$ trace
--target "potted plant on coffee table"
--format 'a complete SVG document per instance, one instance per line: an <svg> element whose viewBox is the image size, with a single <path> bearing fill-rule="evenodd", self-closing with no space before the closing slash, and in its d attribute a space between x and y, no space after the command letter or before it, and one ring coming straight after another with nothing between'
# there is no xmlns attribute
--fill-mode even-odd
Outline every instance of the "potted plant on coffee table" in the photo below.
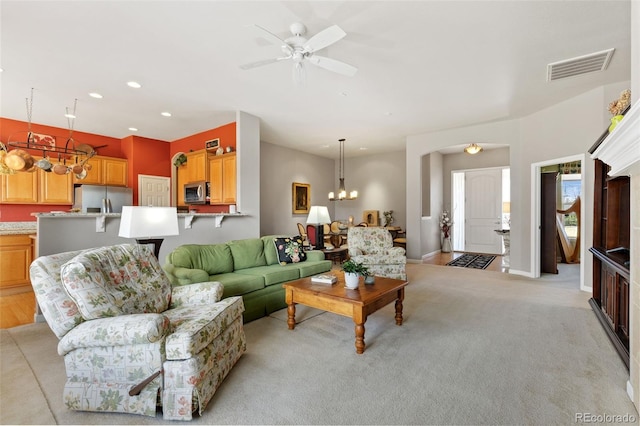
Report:
<svg viewBox="0 0 640 426"><path fill-rule="evenodd" d="M345 281L345 286L350 289L354 289L358 288L359 280L360 276L366 277L369 275L369 271L367 267L363 264L350 259L342 263L342 270L344 271Z"/></svg>

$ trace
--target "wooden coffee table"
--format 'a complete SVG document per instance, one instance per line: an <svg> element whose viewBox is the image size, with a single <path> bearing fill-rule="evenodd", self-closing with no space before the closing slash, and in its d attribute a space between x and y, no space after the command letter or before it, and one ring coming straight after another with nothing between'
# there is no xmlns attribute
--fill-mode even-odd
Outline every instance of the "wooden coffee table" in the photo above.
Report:
<svg viewBox="0 0 640 426"><path fill-rule="evenodd" d="M369 315L392 302L395 301L395 320L397 325L402 325L403 321L402 315L404 294L404 288L408 283L408 281L375 276L375 283L371 285L365 285L361 277L358 289L351 290L345 287L344 276L342 272L335 271L331 273L338 277L338 282L332 285L313 283L310 277L308 277L282 284L285 289L288 315L287 325L290 330L294 330L296 304L301 304L352 318L355 324L355 345L357 354L363 354L365 347L364 337L365 331L364 323Z"/></svg>

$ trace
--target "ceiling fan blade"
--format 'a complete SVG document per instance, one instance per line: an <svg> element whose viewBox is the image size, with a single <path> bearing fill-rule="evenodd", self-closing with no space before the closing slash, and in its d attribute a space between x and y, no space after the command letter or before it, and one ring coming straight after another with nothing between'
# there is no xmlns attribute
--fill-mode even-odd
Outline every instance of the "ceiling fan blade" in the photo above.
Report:
<svg viewBox="0 0 640 426"><path fill-rule="evenodd" d="M246 64L240 66L241 69L246 70L278 62L284 60L291 59L291 55L286 57L282 57L258 61Z"/></svg>
<svg viewBox="0 0 640 426"><path fill-rule="evenodd" d="M282 39L268 30L256 24L252 26L260 31L260 35L273 44L278 45L285 49L290 53L294 50Z"/></svg>
<svg viewBox="0 0 640 426"><path fill-rule="evenodd" d="M338 25L333 25L318 33L312 37L305 43L303 47L303 51L307 53L311 53L322 49L338 41L347 35Z"/></svg>
<svg viewBox="0 0 640 426"><path fill-rule="evenodd" d="M344 62L329 58L323 56L313 55L306 58L312 64L328 70L334 72L347 76L351 76L355 75L358 70L358 68Z"/></svg>

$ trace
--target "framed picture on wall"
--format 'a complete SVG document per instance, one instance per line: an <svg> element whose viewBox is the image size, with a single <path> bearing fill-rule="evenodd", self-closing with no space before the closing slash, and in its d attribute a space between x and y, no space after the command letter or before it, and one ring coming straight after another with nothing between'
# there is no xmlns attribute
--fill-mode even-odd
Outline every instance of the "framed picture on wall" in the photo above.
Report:
<svg viewBox="0 0 640 426"><path fill-rule="evenodd" d="M305 214L309 213L310 205L310 184L307 184L294 182L292 185L292 204L293 214Z"/></svg>
<svg viewBox="0 0 640 426"><path fill-rule="evenodd" d="M368 226L378 226L379 220L379 211L377 210L365 210L363 213L363 222L367 223Z"/></svg>

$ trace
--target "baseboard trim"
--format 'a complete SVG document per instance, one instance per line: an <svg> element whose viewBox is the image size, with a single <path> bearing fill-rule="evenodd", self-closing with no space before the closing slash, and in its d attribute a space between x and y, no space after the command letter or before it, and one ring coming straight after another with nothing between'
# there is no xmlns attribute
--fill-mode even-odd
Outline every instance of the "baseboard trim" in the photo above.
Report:
<svg viewBox="0 0 640 426"><path fill-rule="evenodd" d="M524 276L530 278L535 278L531 272L526 271L522 271L513 269L509 269L509 273L511 274Z"/></svg>

